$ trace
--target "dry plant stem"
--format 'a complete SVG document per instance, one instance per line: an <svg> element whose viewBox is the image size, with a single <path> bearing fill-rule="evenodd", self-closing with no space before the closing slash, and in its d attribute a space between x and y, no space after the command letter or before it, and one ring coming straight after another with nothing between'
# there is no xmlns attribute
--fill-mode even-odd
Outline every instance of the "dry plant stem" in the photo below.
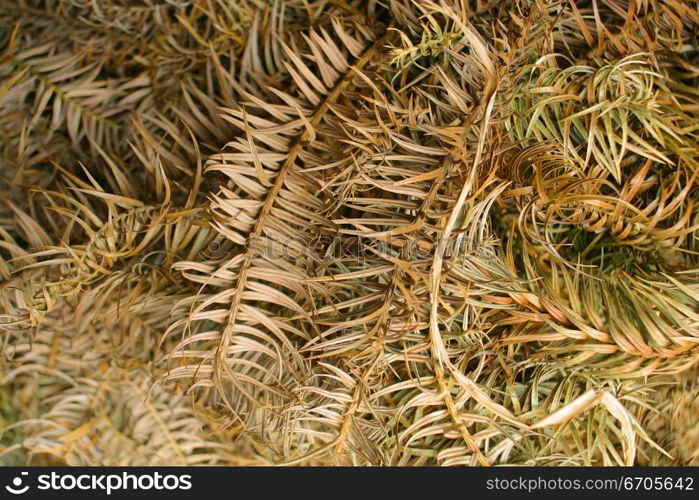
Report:
<svg viewBox="0 0 699 500"><path fill-rule="evenodd" d="M435 375L451 416L461 433L464 440L474 452L480 464L484 466L490 465L459 416L445 378L444 365L450 370L456 370L450 360L441 337L439 327L439 315L438 311L440 286L444 252L457 218L473 186L476 171L480 163L480 159L494 100L494 93L489 100L481 127L481 131L478 148L469 178L462 188L458 199L451 213L435 251L431 273L431 281L430 340L432 356L435 367Z"/></svg>
<svg viewBox="0 0 699 500"><path fill-rule="evenodd" d="M459 416L448 385L445 380L445 366L450 370L456 370L450 360L441 337L439 327L439 292L441 281L443 257L454 227L468 196L471 192L477 177L496 94L495 90L496 86L492 81L485 81L485 89L483 98L487 101L480 128L479 139L473 164L456 202L452 209L448 220L443 230L434 254L430 282L430 297L431 301L430 320L430 341L432 357L435 367L435 374L442 394L452 419L457 426L464 440L475 454L479 463L485 466L490 465ZM476 35L472 33L470 27L463 26L464 34L469 37L474 44L480 44L476 52L484 58L488 58L487 53ZM495 78L494 72L485 72L485 78ZM482 68L488 68L489 61L485 60Z"/></svg>

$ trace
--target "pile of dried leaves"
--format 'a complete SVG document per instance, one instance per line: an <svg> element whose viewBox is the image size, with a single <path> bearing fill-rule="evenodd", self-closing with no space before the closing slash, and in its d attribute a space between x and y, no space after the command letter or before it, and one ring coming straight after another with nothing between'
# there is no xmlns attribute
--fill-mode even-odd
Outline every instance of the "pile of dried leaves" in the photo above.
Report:
<svg viewBox="0 0 699 500"><path fill-rule="evenodd" d="M92 465L189 464L578 465L699 463L699 186L699 2L695 0L30 0L0 1L0 375L0 454L4 463Z"/></svg>

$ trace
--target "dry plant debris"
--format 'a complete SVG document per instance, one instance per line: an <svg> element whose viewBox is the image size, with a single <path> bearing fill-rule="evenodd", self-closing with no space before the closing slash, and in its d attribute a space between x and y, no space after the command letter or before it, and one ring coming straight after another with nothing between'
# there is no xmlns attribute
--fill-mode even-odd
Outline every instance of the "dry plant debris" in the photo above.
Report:
<svg viewBox="0 0 699 500"><path fill-rule="evenodd" d="M0 455L4 464L133 465L168 464L411 465L544 465L699 464L699 42L699 1L687 0L3 0L0 4L0 375Z"/></svg>

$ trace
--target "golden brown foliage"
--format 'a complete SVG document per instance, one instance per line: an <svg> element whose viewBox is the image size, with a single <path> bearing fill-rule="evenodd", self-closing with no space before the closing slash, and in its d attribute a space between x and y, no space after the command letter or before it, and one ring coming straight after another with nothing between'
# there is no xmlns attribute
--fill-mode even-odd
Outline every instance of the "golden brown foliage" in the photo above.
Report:
<svg viewBox="0 0 699 500"><path fill-rule="evenodd" d="M123 464L582 465L698 463L691 446L698 433L696 367L699 360L699 159L699 2L690 0L536 1L390 0L239 1L207 0L21 0L0 3L0 305L0 330L3 334L2 455L7 463Z"/></svg>

